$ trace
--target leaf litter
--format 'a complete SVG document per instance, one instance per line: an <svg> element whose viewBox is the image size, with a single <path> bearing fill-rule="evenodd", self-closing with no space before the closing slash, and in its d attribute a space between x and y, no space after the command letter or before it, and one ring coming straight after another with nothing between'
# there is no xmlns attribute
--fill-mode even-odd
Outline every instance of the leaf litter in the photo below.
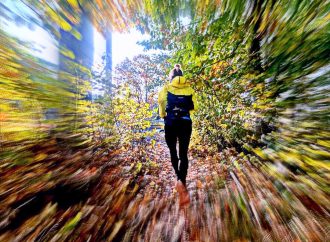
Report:
<svg viewBox="0 0 330 242"><path fill-rule="evenodd" d="M179 195L175 188L176 180L169 158L169 153L163 138L159 133L154 144L149 146L144 145L112 151L104 149L97 152L85 151L69 152L62 154L55 152L37 154L38 159L27 169L13 167L11 171L2 172L1 176L4 180L0 187L1 206L0 241L325 241L329 240L329 210L272 178L260 167L239 155L232 149L226 149L219 153L210 153L192 150L189 155L190 160L187 181L187 189L190 196L190 203L180 206Z"/></svg>

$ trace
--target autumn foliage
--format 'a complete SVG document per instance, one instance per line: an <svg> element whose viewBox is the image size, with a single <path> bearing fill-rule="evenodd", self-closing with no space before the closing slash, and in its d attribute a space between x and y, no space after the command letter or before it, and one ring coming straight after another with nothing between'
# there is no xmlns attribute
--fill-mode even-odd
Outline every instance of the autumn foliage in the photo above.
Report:
<svg viewBox="0 0 330 242"><path fill-rule="evenodd" d="M1 21L43 28L55 42L59 57L59 64L52 64L32 54L33 44L12 36L5 28L0 29L0 144L0 241L22 240L61 241L274 241L329 241L329 150L330 146L329 117L329 4L325 1L216 0L202 1L136 1L88 0L46 1L20 0L28 10L17 13L0 2ZM189 154L190 166L187 180L191 203L181 207L175 185L175 179L161 128L162 124L157 118L157 96L159 88L167 82L168 72L175 63L181 63L185 75L191 82L198 98L199 110L193 114L193 131ZM132 26L149 35L150 39L140 42L147 49L158 49L160 54L138 56L121 62L110 76L107 70L92 70L90 59L71 46L92 38L79 30L88 22L105 35L111 31L127 31ZM97 88L101 92L96 96L91 97Z"/></svg>

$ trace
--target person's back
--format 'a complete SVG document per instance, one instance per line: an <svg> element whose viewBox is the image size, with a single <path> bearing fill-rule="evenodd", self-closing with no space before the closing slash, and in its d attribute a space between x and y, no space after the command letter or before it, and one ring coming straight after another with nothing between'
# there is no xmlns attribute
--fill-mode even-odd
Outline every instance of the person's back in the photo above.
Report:
<svg viewBox="0 0 330 242"><path fill-rule="evenodd" d="M170 113L173 107L173 103L179 105L185 105L189 104L189 107L184 107L189 109L189 118L192 111L196 109L196 99L194 91L191 87L190 83L183 75L181 69L176 70L178 69L174 68L170 73L170 77L171 82L163 87L159 94L158 100L159 106L159 114L161 118L167 117ZM180 65L175 65L178 66Z"/></svg>
<svg viewBox="0 0 330 242"><path fill-rule="evenodd" d="M196 99L194 91L190 86L190 82L186 80L179 66L176 65L176 68L171 71L170 76L171 82L163 87L159 94L158 100L159 104L159 113L160 117L164 118L165 126L165 139L170 151L171 159L172 164L179 182L180 180L186 187L186 179L188 167L188 155L187 155L192 129L192 123L190 115L193 110L196 110ZM177 140L179 140L179 158L178 157L176 147ZM179 159L180 157L180 164L179 164Z"/></svg>

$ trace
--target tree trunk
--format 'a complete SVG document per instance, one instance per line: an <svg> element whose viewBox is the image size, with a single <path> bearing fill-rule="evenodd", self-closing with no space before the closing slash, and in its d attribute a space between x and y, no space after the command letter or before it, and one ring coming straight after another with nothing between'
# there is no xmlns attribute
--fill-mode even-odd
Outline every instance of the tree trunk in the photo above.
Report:
<svg viewBox="0 0 330 242"><path fill-rule="evenodd" d="M80 40L78 39L69 32L62 30L60 31L61 35L59 42L60 49L66 52L70 51L75 55L70 57L72 58L66 56L61 53L59 59L59 66L60 74L59 79L66 84L68 91L75 94L74 98L64 101L67 105L68 109L64 112L66 116L71 118L72 122L69 122L66 128L68 131L79 128L79 122L80 118L77 113L78 105L78 100L83 99L92 100L92 95L91 91L84 93L80 93L79 88L85 81L90 81L89 73L83 69L91 70L93 63L94 48L93 33L94 29L89 17L89 13L82 8L81 9L81 13L80 22L77 26L71 23L72 27L77 29L81 36ZM73 81L72 77L76 78Z"/></svg>
<svg viewBox="0 0 330 242"><path fill-rule="evenodd" d="M110 96L112 92L112 35L111 30L107 29L105 33L106 47L106 64L105 66L107 83L106 88L107 89L106 92L106 94L107 92Z"/></svg>
<svg viewBox="0 0 330 242"><path fill-rule="evenodd" d="M252 70L258 73L258 74L262 72L263 72L261 54L261 47L260 43L262 38L262 34L257 32L260 27L262 19L262 14L263 10L261 9L262 7L263 0L254 0L253 10L251 18L256 20L252 30L253 32L253 37L251 45L249 52L250 56L249 62Z"/></svg>

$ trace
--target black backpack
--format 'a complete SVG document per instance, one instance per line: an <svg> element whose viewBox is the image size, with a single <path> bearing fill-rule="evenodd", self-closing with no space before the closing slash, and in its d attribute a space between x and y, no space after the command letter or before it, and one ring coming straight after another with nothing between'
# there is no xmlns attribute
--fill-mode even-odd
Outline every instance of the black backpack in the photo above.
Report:
<svg viewBox="0 0 330 242"><path fill-rule="evenodd" d="M188 95L176 95L169 92L167 92L167 99L166 114L167 112L166 120L170 121L177 120L190 120L190 115L189 111L193 109L194 109L194 107L192 99L192 95L186 96Z"/></svg>

